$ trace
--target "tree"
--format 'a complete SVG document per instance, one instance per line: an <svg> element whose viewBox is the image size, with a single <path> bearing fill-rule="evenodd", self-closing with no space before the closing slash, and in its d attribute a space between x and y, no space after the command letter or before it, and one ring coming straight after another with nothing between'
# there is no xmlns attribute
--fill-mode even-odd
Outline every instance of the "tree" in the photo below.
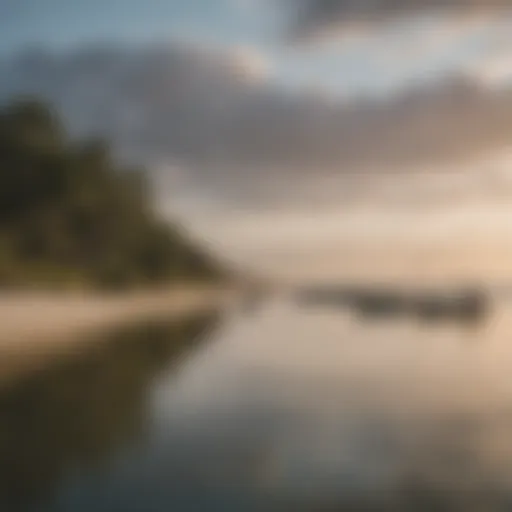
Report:
<svg viewBox="0 0 512 512"><path fill-rule="evenodd" d="M0 111L0 284L52 283L58 281L87 283L93 286L120 287L155 284L174 279L206 278L220 275L217 266L196 248L175 228L159 219L153 208L147 174L143 170L126 168L117 164L106 142L99 140L72 142L66 135L61 123L48 107L35 101L13 102Z"/></svg>

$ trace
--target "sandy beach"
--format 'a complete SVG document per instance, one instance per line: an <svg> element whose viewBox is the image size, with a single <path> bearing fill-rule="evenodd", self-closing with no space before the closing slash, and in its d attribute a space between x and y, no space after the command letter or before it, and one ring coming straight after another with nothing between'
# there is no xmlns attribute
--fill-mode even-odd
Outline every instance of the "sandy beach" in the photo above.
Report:
<svg viewBox="0 0 512 512"><path fill-rule="evenodd" d="M37 367L49 358L60 354L77 352L88 348L96 339L93 335L95 331L150 319L179 318L211 311L222 306L230 296L229 291L216 289L184 288L170 291L128 293L116 295L70 294L42 292L13 292L0 295L0 383L22 372Z"/></svg>

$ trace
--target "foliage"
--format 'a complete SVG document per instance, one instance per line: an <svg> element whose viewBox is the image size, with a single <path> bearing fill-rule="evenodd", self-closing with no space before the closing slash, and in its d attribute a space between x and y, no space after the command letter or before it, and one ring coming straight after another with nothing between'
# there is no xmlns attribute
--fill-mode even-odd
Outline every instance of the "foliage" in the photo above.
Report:
<svg viewBox="0 0 512 512"><path fill-rule="evenodd" d="M191 245L179 230L160 220L152 208L150 189L145 172L140 170L123 168L115 162L107 145L101 141L73 142L67 137L62 125L49 108L36 101L19 101L0 108L0 285L8 285L60 283L72 286L100 286L120 288L161 283L179 279L211 278L218 274L215 264Z"/></svg>

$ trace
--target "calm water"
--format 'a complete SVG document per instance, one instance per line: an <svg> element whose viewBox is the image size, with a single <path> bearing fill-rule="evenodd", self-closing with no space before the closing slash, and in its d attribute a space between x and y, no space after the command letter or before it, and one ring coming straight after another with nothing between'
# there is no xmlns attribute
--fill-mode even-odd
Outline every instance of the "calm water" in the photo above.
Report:
<svg viewBox="0 0 512 512"><path fill-rule="evenodd" d="M485 324L471 327L450 323L427 328L408 320L365 323L341 311L301 310L287 302L275 302L249 314L232 312L221 318L201 318L187 323L153 324L109 334L107 342L91 353L60 361L0 392L0 507L1 511L74 512L260 511L423 510L512 510L512 309L502 304Z"/></svg>

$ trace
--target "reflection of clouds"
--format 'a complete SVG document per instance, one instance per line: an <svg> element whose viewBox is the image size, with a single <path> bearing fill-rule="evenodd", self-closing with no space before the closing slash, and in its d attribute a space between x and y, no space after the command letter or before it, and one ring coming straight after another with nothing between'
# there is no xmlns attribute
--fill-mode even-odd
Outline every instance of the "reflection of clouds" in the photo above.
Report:
<svg viewBox="0 0 512 512"><path fill-rule="evenodd" d="M164 386L155 405L160 439L157 446L175 473L185 470L196 478L219 482L227 486L247 485L279 495L343 498L352 493L399 492L402 486L422 486L428 489L479 490L490 482L503 489L512 484L507 468L512 465L512 453L508 446L512 417L510 404L511 386L506 377L512 354L505 343L510 321L502 320L485 334L479 345L468 345L467 333L448 327L432 332L405 325L373 328L325 314L297 314L289 310L287 319L268 310L258 318L226 328L208 351L182 375L179 397L167 394Z"/></svg>

